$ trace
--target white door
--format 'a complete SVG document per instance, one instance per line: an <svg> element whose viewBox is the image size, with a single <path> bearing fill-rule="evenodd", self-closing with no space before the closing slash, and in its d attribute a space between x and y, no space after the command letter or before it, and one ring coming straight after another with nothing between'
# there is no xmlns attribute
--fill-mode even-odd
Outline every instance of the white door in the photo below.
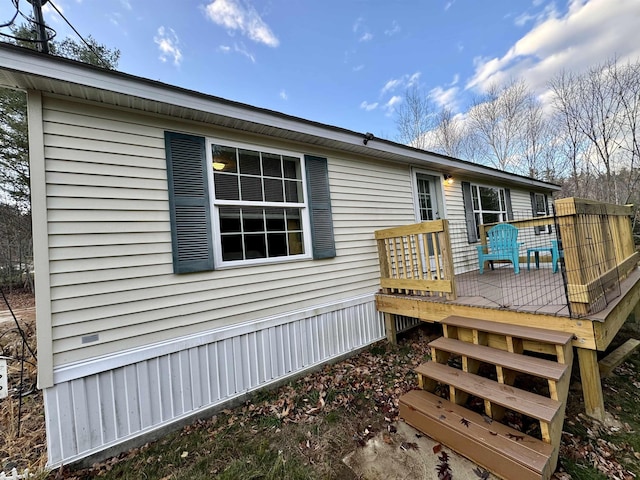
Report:
<svg viewBox="0 0 640 480"><path fill-rule="evenodd" d="M415 191L417 196L416 200L418 221L428 221L440 219L441 217L438 203L439 193L437 189L440 184L437 177L421 173L416 173L416 187ZM426 262L426 258L423 258L423 265L427 266L430 265L433 273L438 276L435 271L437 265L435 261L433 244L430 234L427 241L430 262Z"/></svg>
<svg viewBox="0 0 640 480"><path fill-rule="evenodd" d="M438 206L438 202L435 177L419 173L416 173L416 183L417 203L420 221L427 221L439 219L440 217Z"/></svg>

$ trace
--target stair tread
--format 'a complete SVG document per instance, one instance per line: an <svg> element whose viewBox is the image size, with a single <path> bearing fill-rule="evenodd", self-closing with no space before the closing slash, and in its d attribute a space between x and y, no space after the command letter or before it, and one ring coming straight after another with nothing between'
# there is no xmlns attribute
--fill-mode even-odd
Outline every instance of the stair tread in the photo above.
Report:
<svg viewBox="0 0 640 480"><path fill-rule="evenodd" d="M454 387L470 394L490 401L495 404L545 422L551 422L558 413L562 405L561 402L504 384L445 365L434 362L427 362L414 369L417 373L437 381Z"/></svg>
<svg viewBox="0 0 640 480"><path fill-rule="evenodd" d="M537 376L543 378L557 381L560 380L567 370L569 366L552 361L535 357L518 354L481 345L474 344L450 338L441 337L429 343L429 346L438 350L445 351L464 356L503 367L512 370Z"/></svg>
<svg viewBox="0 0 640 480"><path fill-rule="evenodd" d="M565 345L572 341L573 337L572 333L544 329L533 327L514 325L464 317L456 316L449 316L441 321L441 323L452 326L479 330L485 332L498 334L553 344Z"/></svg>
<svg viewBox="0 0 640 480"><path fill-rule="evenodd" d="M553 446L498 422L492 422L481 415L423 390L413 390L400 397L400 416L408 423L436 440L445 444L457 452L505 478L550 478L551 472L550 459L555 451Z"/></svg>

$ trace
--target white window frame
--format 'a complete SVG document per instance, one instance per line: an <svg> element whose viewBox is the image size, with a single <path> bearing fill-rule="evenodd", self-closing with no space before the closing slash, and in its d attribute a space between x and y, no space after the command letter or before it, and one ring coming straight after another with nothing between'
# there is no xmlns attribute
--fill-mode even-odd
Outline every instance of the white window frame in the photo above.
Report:
<svg viewBox="0 0 640 480"><path fill-rule="evenodd" d="M304 154L283 149L220 138L206 138L206 149L208 178L213 234L214 265L217 270L222 269L265 264L282 263L313 259L310 225L305 164ZM242 200L219 200L215 198L214 170L212 166L213 159L212 152L212 145L218 145L298 158L300 164L300 168L303 199L303 203L244 201ZM304 253L297 255L229 261L224 261L222 257L222 246L219 213L219 206L244 206L286 208L297 208L301 210L302 233L304 249Z"/></svg>
<svg viewBox="0 0 640 480"><path fill-rule="evenodd" d="M549 207L547 194L538 192L534 192L534 211L535 209L534 215L535 217L548 215ZM543 234L547 234L551 233L551 225L547 225L545 226L535 227L533 232L537 235ZM537 199L540 195L544 200L544 206L545 210L541 212L537 207Z"/></svg>
<svg viewBox="0 0 640 480"><path fill-rule="evenodd" d="M499 222L504 222L508 220L508 213L505 189L502 187L498 187L494 185L478 184L471 183L471 199L474 216L479 213L480 217L478 222L476 219L476 226L478 238L480 238L479 227L480 224L485 224L483 217L483 213L492 214L498 214L500 219ZM486 188L498 190L498 197L501 209L500 211L492 210L486 210L482 208L481 199L479 188ZM478 203L479 209L476 209L474 202L474 193L477 193Z"/></svg>

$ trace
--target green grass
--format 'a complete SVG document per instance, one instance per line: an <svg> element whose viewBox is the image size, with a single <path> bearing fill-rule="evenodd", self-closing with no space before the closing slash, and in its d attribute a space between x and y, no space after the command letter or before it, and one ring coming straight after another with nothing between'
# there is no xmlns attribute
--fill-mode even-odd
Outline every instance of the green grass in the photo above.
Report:
<svg viewBox="0 0 640 480"><path fill-rule="evenodd" d="M592 467L569 460L565 460L561 462L565 469L571 476L573 480L606 480L610 477L608 477Z"/></svg>

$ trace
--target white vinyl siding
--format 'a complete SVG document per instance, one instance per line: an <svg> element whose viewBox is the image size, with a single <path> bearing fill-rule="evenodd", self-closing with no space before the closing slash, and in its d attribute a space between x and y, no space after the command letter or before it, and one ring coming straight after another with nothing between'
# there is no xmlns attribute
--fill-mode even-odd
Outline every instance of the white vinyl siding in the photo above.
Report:
<svg viewBox="0 0 640 480"><path fill-rule="evenodd" d="M336 259L314 261L308 260L183 275L173 275L164 140L164 129L237 141L239 135L167 119L44 96L44 119L51 296L54 367L232 324L377 292L379 271L374 230L413 222L413 205L409 167L379 163L360 158L344 158L325 151L305 151L305 147L277 144L254 136L246 141L273 148L294 149L327 157L337 253ZM99 341L82 344L82 336L99 334Z"/></svg>

